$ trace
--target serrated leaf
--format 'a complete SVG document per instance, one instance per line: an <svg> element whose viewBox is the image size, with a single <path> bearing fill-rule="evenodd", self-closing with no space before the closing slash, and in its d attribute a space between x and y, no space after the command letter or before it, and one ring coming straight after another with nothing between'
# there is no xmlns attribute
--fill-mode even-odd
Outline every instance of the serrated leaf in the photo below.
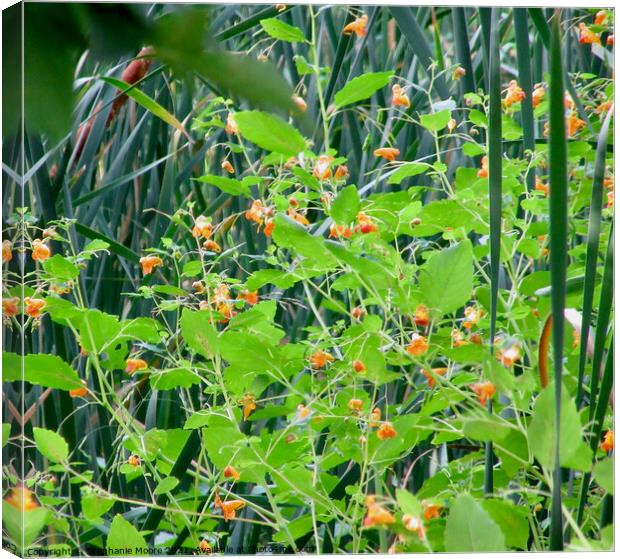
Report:
<svg viewBox="0 0 620 559"><path fill-rule="evenodd" d="M265 150L291 156L303 151L306 146L304 138L298 130L278 117L259 111L243 111L235 114L235 119L242 136Z"/></svg>
<svg viewBox="0 0 620 559"><path fill-rule="evenodd" d="M449 109L444 109L444 110L437 112L425 115L421 115L420 120L422 126L428 130L432 132L438 132L446 127L451 117L451 113Z"/></svg>
<svg viewBox="0 0 620 559"><path fill-rule="evenodd" d="M111 556L118 555L148 555L148 547L144 538L132 524L126 520L118 513L112 521L106 541L106 546L107 554Z"/></svg>
<svg viewBox="0 0 620 559"><path fill-rule="evenodd" d="M360 204L360 199L359 194L355 185L349 185L342 190L333 201L331 207L331 218L338 224L346 225L354 220L359 210Z"/></svg>
<svg viewBox="0 0 620 559"><path fill-rule="evenodd" d="M457 552L461 553L474 552L505 551L505 541L503 533L497 524L472 496L465 494L459 496L452 502L446 524L444 535L445 551L450 552Z"/></svg>
<svg viewBox="0 0 620 559"><path fill-rule="evenodd" d="M34 441L40 453L51 461L57 463L64 462L68 459L69 449L67 444L63 437L52 431L42 428L34 427L33 430Z"/></svg>
<svg viewBox="0 0 620 559"><path fill-rule="evenodd" d="M335 94L334 101L336 108L340 108L368 98L380 89L387 85L394 72L390 71L386 72L367 73L352 79L339 91Z"/></svg>
<svg viewBox="0 0 620 559"><path fill-rule="evenodd" d="M305 41L305 37L303 31L297 27L288 24L276 18L268 18L260 21L260 24L267 33L273 38L289 42L301 42Z"/></svg>

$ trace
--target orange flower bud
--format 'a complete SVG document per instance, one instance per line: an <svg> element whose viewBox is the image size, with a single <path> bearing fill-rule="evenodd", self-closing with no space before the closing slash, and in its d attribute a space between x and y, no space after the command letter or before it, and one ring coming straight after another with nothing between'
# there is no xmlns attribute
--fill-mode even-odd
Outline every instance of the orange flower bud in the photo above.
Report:
<svg viewBox="0 0 620 559"><path fill-rule="evenodd" d="M256 406L254 395L248 393L243 397L242 402L243 408L243 418L246 422L252 412L257 409L257 404Z"/></svg>
<svg viewBox="0 0 620 559"><path fill-rule="evenodd" d="M126 360L126 365L125 372L130 373L128 374L133 374L137 371L144 370L148 368L147 362L142 359L138 358L130 358Z"/></svg>
<svg viewBox="0 0 620 559"><path fill-rule="evenodd" d="M138 467L141 465L141 461L139 457L136 455L132 455L128 458L127 463L130 465L134 467Z"/></svg>
<svg viewBox="0 0 620 559"><path fill-rule="evenodd" d="M232 479L236 481L239 480L240 476L239 472L231 465L227 465L224 470L223 473L224 477Z"/></svg>
<svg viewBox="0 0 620 559"><path fill-rule="evenodd" d="M367 215L362 212L358 212L357 219L358 223L355 228L355 231L365 234L373 233L378 231L378 227L371 217Z"/></svg>
<svg viewBox="0 0 620 559"><path fill-rule="evenodd" d="M532 93L532 101L533 107L537 107L542 101L544 99L546 92L543 86L537 86Z"/></svg>
<svg viewBox="0 0 620 559"><path fill-rule="evenodd" d="M459 66L453 70L452 75L452 79L454 80L458 80L464 76L466 75L466 70Z"/></svg>
<svg viewBox="0 0 620 559"><path fill-rule="evenodd" d="M209 239L204 242L202 246L208 251L219 253L223 250L222 249L216 241Z"/></svg>
<svg viewBox="0 0 620 559"><path fill-rule="evenodd" d="M292 98L293 102L301 112L306 112L307 108L307 104L303 98L299 96L293 94Z"/></svg>
<svg viewBox="0 0 620 559"><path fill-rule="evenodd" d="M8 240L4 240L2 244L2 263L11 261L12 257L12 245L10 241Z"/></svg>
<svg viewBox="0 0 620 559"><path fill-rule="evenodd" d="M488 158L487 156L483 156L481 160L481 167L479 171L477 172L477 176L480 178L488 178L489 174L488 173Z"/></svg>
<svg viewBox="0 0 620 559"><path fill-rule="evenodd" d="M361 360L357 359L352 362L354 371L359 374L363 373L367 370L364 364Z"/></svg>
<svg viewBox="0 0 620 559"><path fill-rule="evenodd" d="M334 178L337 180L344 180L349 176L349 172L347 166L343 165L339 165L336 169L334 174Z"/></svg>
<svg viewBox="0 0 620 559"><path fill-rule="evenodd" d="M227 160L223 160L221 163L221 168L226 171L230 174L234 174L235 170L232 164Z"/></svg>
<svg viewBox="0 0 620 559"><path fill-rule="evenodd" d="M81 381L84 386L79 388L70 390L69 393L70 397L84 397L88 394L88 390L86 384L87 383L83 380Z"/></svg>
<svg viewBox="0 0 620 559"><path fill-rule="evenodd" d="M609 430L605 433L603 441L600 446L601 450L605 452L609 452L613 451L614 447L614 430Z"/></svg>
<svg viewBox="0 0 620 559"><path fill-rule="evenodd" d="M429 310L427 306L421 304L417 306L415 313L414 320L415 324L420 327L426 327L429 322Z"/></svg>
<svg viewBox="0 0 620 559"><path fill-rule="evenodd" d="M275 221L271 220L270 220L266 222L264 230L264 233L266 237L271 237L275 228Z"/></svg>
<svg viewBox="0 0 620 559"><path fill-rule="evenodd" d="M358 320L364 317L366 313L366 311L361 307L357 306L352 309L351 313L353 318Z"/></svg>
<svg viewBox="0 0 620 559"><path fill-rule="evenodd" d="M350 410L358 412L362 410L363 406L363 401L359 399L354 398L348 401L348 407Z"/></svg>

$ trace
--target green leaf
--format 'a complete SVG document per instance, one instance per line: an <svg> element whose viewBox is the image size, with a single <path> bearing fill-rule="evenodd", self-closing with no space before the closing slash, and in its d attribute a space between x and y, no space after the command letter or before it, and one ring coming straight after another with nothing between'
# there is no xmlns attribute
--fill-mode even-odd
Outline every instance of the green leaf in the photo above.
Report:
<svg viewBox="0 0 620 559"><path fill-rule="evenodd" d="M61 436L54 432L43 428L34 427L33 430L34 441L40 453L51 461L56 463L68 461L69 451L68 445L65 440Z"/></svg>
<svg viewBox="0 0 620 559"><path fill-rule="evenodd" d="M259 111L245 111L235 113L235 118L240 132L242 136L265 150L291 156L296 154L304 150L306 146L304 138L298 130L278 117Z"/></svg>
<svg viewBox="0 0 620 559"><path fill-rule="evenodd" d="M417 163L407 163L399 166L398 170L389 177L388 184L398 184L406 178L412 177L422 173L429 169L429 165L424 163Z"/></svg>
<svg viewBox="0 0 620 559"><path fill-rule="evenodd" d="M336 265L336 261L334 257L326 247L323 239L312 235L300 224L288 217L278 213L275 219L276 225L273 234L273 239L279 247L295 249L300 254L310 259L320 261L322 265L329 268Z"/></svg>
<svg viewBox="0 0 620 559"><path fill-rule="evenodd" d="M594 478L598 484L600 486L608 493L612 495L614 494L614 460L610 458L598 462L594 467L593 472Z"/></svg>
<svg viewBox="0 0 620 559"><path fill-rule="evenodd" d="M106 546L107 554L111 556L124 555L148 555L148 547L144 538L132 524L126 520L118 513L112 521L106 541Z"/></svg>
<svg viewBox="0 0 620 559"><path fill-rule="evenodd" d="M10 437L11 425L12 424L7 423L3 423L2 426L2 447L4 448L8 442Z"/></svg>
<svg viewBox="0 0 620 559"><path fill-rule="evenodd" d="M137 103L156 116L168 124L181 132L187 137L189 137L181 122L158 103L146 94L136 87L119 79L111 77L100 77L103 81L121 90Z"/></svg>
<svg viewBox="0 0 620 559"><path fill-rule="evenodd" d="M84 516L91 521L95 521L99 519L107 512L111 509L116 500L106 496L96 494L93 492L82 496L81 503Z"/></svg>
<svg viewBox="0 0 620 559"><path fill-rule="evenodd" d="M153 389L158 390L169 390L181 387L188 388L191 386L200 382L200 377L188 368L180 367L158 371L153 371L150 376L150 383Z"/></svg>
<svg viewBox="0 0 620 559"><path fill-rule="evenodd" d="M45 387L66 390L76 389L83 386L76 371L71 368L66 362L56 355L36 354L30 354L23 357L24 380L32 384L37 384ZM3 376L5 381L21 380L22 356L4 351L2 360Z"/></svg>
<svg viewBox="0 0 620 559"><path fill-rule="evenodd" d="M355 185L349 185L343 189L333 201L331 207L331 217L337 224L346 225L354 220L359 210L360 204L360 199L359 194Z"/></svg>
<svg viewBox="0 0 620 559"><path fill-rule="evenodd" d="M390 79L395 73L391 71L386 72L366 73L351 80L339 91L335 95L334 100L336 108L340 108L353 103L366 99L388 84Z"/></svg>
<svg viewBox="0 0 620 559"><path fill-rule="evenodd" d="M485 127L485 129L488 125L488 120L485 114L478 110L472 109L469 114L470 121L474 124L478 126Z"/></svg>
<svg viewBox="0 0 620 559"><path fill-rule="evenodd" d="M507 500L493 499L485 499L481 501L481 505L502 530L507 547L522 550L528 550L529 527L528 518L529 510L523 506L517 506Z"/></svg>
<svg viewBox="0 0 620 559"><path fill-rule="evenodd" d="M223 192L233 195L242 195L249 198L250 196L250 191L249 186L245 185L240 181L235 179L213 175L205 175L192 180L194 180L215 186Z"/></svg>
<svg viewBox="0 0 620 559"><path fill-rule="evenodd" d="M212 357L218 348L217 333L210 321L211 314L207 311L195 311L185 308L181 317L181 332L186 343L191 350L198 354L208 358Z"/></svg>
<svg viewBox="0 0 620 559"><path fill-rule="evenodd" d="M50 517L50 510L44 507L40 507L35 509L22 511L11 505L6 500L2 502L2 520L12 540L20 547L23 539L23 547L28 547L45 527L49 523Z"/></svg>
<svg viewBox="0 0 620 559"><path fill-rule="evenodd" d="M161 480L155 489L154 492L155 495L160 495L171 491L178 485L179 481L176 477L166 477Z"/></svg>
<svg viewBox="0 0 620 559"><path fill-rule="evenodd" d="M304 33L298 27L292 26L275 18L268 18L260 21L260 24L267 33L273 38L289 42L303 42L305 39Z"/></svg>
<svg viewBox="0 0 620 559"><path fill-rule="evenodd" d="M451 117L451 111L448 109L444 109L444 110L437 112L425 115L421 115L420 120L423 127L432 132L437 132L441 130L446 127Z"/></svg>
<svg viewBox="0 0 620 559"><path fill-rule="evenodd" d="M470 299L473 286L473 254L470 241L466 240L433 255L423 267L420 272L419 283L422 294L429 307L440 311L445 314L454 312L462 306Z"/></svg>
<svg viewBox="0 0 620 559"><path fill-rule="evenodd" d="M533 417L528 427L528 440L534 455L545 468L552 470L555 463L556 427L555 416L554 384L550 383L539 395L534 405ZM562 387L561 411L560 446L560 465L586 471L591 467L591 454L587 450L587 446L582 437L582 427L575 403L566 389Z"/></svg>
<svg viewBox="0 0 620 559"><path fill-rule="evenodd" d="M459 496L452 502L449 515L446 522L446 527L444 535L445 551L450 552L458 552L462 553L473 552L505 551L505 538L499 526L474 498L466 494Z"/></svg>
<svg viewBox="0 0 620 559"><path fill-rule="evenodd" d="M416 497L408 491L398 488L396 491L396 496L397 502L403 514L406 514L416 516L420 516L422 512L422 508L420 503Z"/></svg>
<svg viewBox="0 0 620 559"><path fill-rule="evenodd" d="M57 281L64 282L73 280L77 278L79 274L79 269L66 258L58 254L57 254L43 262L43 269Z"/></svg>

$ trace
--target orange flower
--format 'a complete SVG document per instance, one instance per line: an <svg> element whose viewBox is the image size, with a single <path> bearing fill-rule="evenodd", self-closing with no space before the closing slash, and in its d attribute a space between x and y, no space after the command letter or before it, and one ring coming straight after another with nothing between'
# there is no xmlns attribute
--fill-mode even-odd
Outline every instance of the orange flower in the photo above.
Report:
<svg viewBox="0 0 620 559"><path fill-rule="evenodd" d="M549 192L549 185L545 183L543 183L537 176L535 184L535 190L544 194L544 196L548 196Z"/></svg>
<svg viewBox="0 0 620 559"><path fill-rule="evenodd" d="M601 450L605 452L609 452L613 451L614 447L614 430L609 430L605 433L603 441L600 446Z"/></svg>
<svg viewBox="0 0 620 559"><path fill-rule="evenodd" d="M192 288L199 294L201 294L205 292L205 288L204 284L200 281L196 281L192 283Z"/></svg>
<svg viewBox="0 0 620 559"><path fill-rule="evenodd" d="M264 230L264 233L266 237L271 237L275 228L275 222L272 220L270 220L266 222Z"/></svg>
<svg viewBox="0 0 620 559"><path fill-rule="evenodd" d="M382 157L390 162L394 161L399 154L400 156L400 150L396 148L387 147L383 147L375 150L374 155L378 157Z"/></svg>
<svg viewBox="0 0 620 559"><path fill-rule="evenodd" d="M343 35L349 35L354 33L360 38L364 37L367 33L366 28L368 17L365 13L363 15L356 19L352 22L346 25L343 29Z"/></svg>
<svg viewBox="0 0 620 559"><path fill-rule="evenodd" d="M423 374L427 380L427 383L430 389L435 386L436 380L434 375L443 376L447 373L448 369L446 368L433 368L431 373L426 370L422 370Z"/></svg>
<svg viewBox="0 0 620 559"><path fill-rule="evenodd" d="M377 432L377 437L381 440L385 440L391 438L397 437L397 432L393 426L390 422L383 422L379 428Z"/></svg>
<svg viewBox="0 0 620 559"><path fill-rule="evenodd" d="M466 70L459 66L453 70L452 75L452 79L454 80L458 80L464 76L466 75Z"/></svg>
<svg viewBox="0 0 620 559"><path fill-rule="evenodd" d="M134 467L139 467L141 463L141 462L140 458L136 455L132 455L128 458L127 463L130 465Z"/></svg>
<svg viewBox="0 0 620 559"><path fill-rule="evenodd" d="M360 232L364 234L372 233L378 231L378 228L370 216L368 216L362 212L358 212L357 219L358 223L355 228L355 232Z"/></svg>
<svg viewBox="0 0 620 559"><path fill-rule="evenodd" d="M575 113L571 113L567 120L567 135L570 137L574 136L585 124L585 122L577 117Z"/></svg>
<svg viewBox="0 0 620 559"><path fill-rule="evenodd" d="M213 230L210 218L204 216L200 216L195 219L195 224L192 230L192 234L195 238L201 236L206 238L210 238Z"/></svg>
<svg viewBox="0 0 620 559"><path fill-rule="evenodd" d="M372 410L372 411L370 415L369 427L375 427L379 426L379 421L381 421L382 414L380 408L376 407Z"/></svg>
<svg viewBox="0 0 620 559"><path fill-rule="evenodd" d="M40 507L34 498L34 493L26 487L22 485L17 485L11 489L11 494L6 498L6 502L13 507L21 511L32 510Z"/></svg>
<svg viewBox="0 0 620 559"><path fill-rule="evenodd" d="M363 522L364 526L369 527L377 525L389 525L395 523L395 517L385 508L375 502L375 496L366 496L367 515Z"/></svg>
<svg viewBox="0 0 620 559"><path fill-rule="evenodd" d="M231 465L227 465L224 470L223 474L225 478L230 478L236 481L239 480L240 476L239 472Z"/></svg>
<svg viewBox="0 0 620 559"><path fill-rule="evenodd" d="M232 520L236 517L236 511L244 507L246 503L244 501L240 500L222 501L220 498L218 493L216 491L214 503L215 507L221 509L225 520L227 521Z"/></svg>
<svg viewBox="0 0 620 559"><path fill-rule="evenodd" d="M410 355L418 357L426 353L429 347L426 338L416 333L414 333L409 344L406 348L406 350Z"/></svg>
<svg viewBox="0 0 620 559"><path fill-rule="evenodd" d="M407 514L404 514L402 518L403 525L408 531L416 533L420 539L424 539L425 535L425 529L422 521L419 517Z"/></svg>
<svg viewBox="0 0 620 559"><path fill-rule="evenodd" d="M605 102L603 102L599 105L598 105L594 111L595 115L596 114L602 115L606 113L610 110L614 103L614 101L610 99Z"/></svg>
<svg viewBox="0 0 620 559"><path fill-rule="evenodd" d="M325 367L327 363L332 362L335 360L333 356L330 353L320 350L313 353L310 357L311 368L317 369Z"/></svg>
<svg viewBox="0 0 620 559"><path fill-rule="evenodd" d="M217 311L222 317L220 320L221 323L226 323L232 318L236 315L236 313L233 308L232 304L228 302L221 302L217 307Z"/></svg>
<svg viewBox="0 0 620 559"><path fill-rule="evenodd" d="M203 247L207 250L212 252L219 253L223 250L222 249L219 244L216 241L209 239L203 243Z"/></svg>
<svg viewBox="0 0 620 559"><path fill-rule="evenodd" d="M199 543L198 547L201 553L206 554L210 554L212 551L212 547L209 541L205 539L202 539Z"/></svg>
<svg viewBox="0 0 620 559"><path fill-rule="evenodd" d="M603 183L604 187L609 189L614 190L614 176L612 175L604 178Z"/></svg>
<svg viewBox="0 0 620 559"><path fill-rule="evenodd" d="M226 128L225 129L228 134L237 134L240 132L239 131L236 120L233 113L229 112L227 116L226 124Z"/></svg>
<svg viewBox="0 0 620 559"><path fill-rule="evenodd" d="M352 398L354 399L350 399L348 403L348 407L350 410L358 412L362 410L363 406L363 401L360 399Z"/></svg>
<svg viewBox="0 0 620 559"><path fill-rule="evenodd" d="M307 218L302 214L297 212L294 208L289 208L287 212L289 217L304 226L309 226L309 222Z"/></svg>
<svg viewBox="0 0 620 559"><path fill-rule="evenodd" d="M427 306L420 304L416 308L414 319L415 324L420 327L426 327L429 322L429 310Z"/></svg>
<svg viewBox="0 0 620 559"><path fill-rule="evenodd" d="M391 100L393 106L401 106L405 108L410 108L410 102L409 98L402 87L398 84L394 84L392 87L392 102Z"/></svg>
<svg viewBox="0 0 620 559"><path fill-rule="evenodd" d="M610 34L607 38L606 42L607 46L614 46L614 34Z"/></svg>
<svg viewBox="0 0 620 559"><path fill-rule="evenodd" d="M595 26L596 25L601 25L605 23L607 18L607 13L605 10L601 10L596 13L594 21Z"/></svg>
<svg viewBox="0 0 620 559"><path fill-rule="evenodd" d="M226 283L220 283L215 287L213 294L213 299L215 303L220 303L225 302L230 300L230 289Z"/></svg>
<svg viewBox="0 0 620 559"><path fill-rule="evenodd" d="M19 306L20 299L17 297L7 298L2 300L3 314L8 317L16 316L19 312Z"/></svg>
<svg viewBox="0 0 620 559"><path fill-rule="evenodd" d="M33 298L25 298L24 300L25 306L26 304L25 313L29 316L35 318L40 316L41 312L45 307L46 303L43 299Z"/></svg>
<svg viewBox="0 0 620 559"><path fill-rule="evenodd" d="M2 244L2 262L9 262L12 258L12 245L10 241L8 240L4 240Z"/></svg>
<svg viewBox="0 0 620 559"><path fill-rule="evenodd" d="M344 225L340 225L332 223L330 227L329 234L329 238L342 238L349 239L352 234L352 230L348 227Z"/></svg>
<svg viewBox="0 0 620 559"><path fill-rule="evenodd" d="M481 160L481 167L477 173L478 178L488 178L489 174L488 173L488 158L487 156L483 156Z"/></svg>
<svg viewBox="0 0 620 559"><path fill-rule="evenodd" d="M302 420L309 416L312 412L312 410L304 405L305 404L299 404L297 407L297 414L299 419Z"/></svg>
<svg viewBox="0 0 620 559"><path fill-rule="evenodd" d="M509 107L516 103L521 102L525 97L525 92L520 88L515 80L511 80L507 89L505 97L503 101L505 107Z"/></svg>
<svg viewBox="0 0 620 559"><path fill-rule="evenodd" d="M464 310L464 314L465 320L462 325L467 329L470 329L479 322L479 320L483 317L484 313L482 309L475 307L466 307Z"/></svg>
<svg viewBox="0 0 620 559"><path fill-rule="evenodd" d="M339 165L336 169L334 174L334 178L337 180L343 180L347 178L349 174L349 172L347 166L343 165Z"/></svg>
<svg viewBox="0 0 620 559"><path fill-rule="evenodd" d="M248 220L253 221L259 225L263 223L263 217L265 212L265 208L261 200L253 200L251 206L245 213L245 218Z"/></svg>
<svg viewBox="0 0 620 559"><path fill-rule="evenodd" d="M479 333L474 333L470 336L469 341L472 343L480 345L482 342L482 338Z"/></svg>
<svg viewBox="0 0 620 559"><path fill-rule="evenodd" d="M243 406L243 418L246 422L252 412L258 408L256 404L254 395L248 393L244 395L244 396L241 402Z"/></svg>
<svg viewBox="0 0 620 559"><path fill-rule="evenodd" d="M317 158L313 172L313 175L320 180L328 180L331 176L331 171L330 166L334 159L332 156L322 155Z"/></svg>
<svg viewBox="0 0 620 559"><path fill-rule="evenodd" d="M600 37L598 34L594 33L582 22L579 25L580 32L579 43L584 44L600 44Z"/></svg>
<svg viewBox="0 0 620 559"><path fill-rule="evenodd" d="M357 306L352 309L351 313L353 318L358 320L364 317L366 313L364 309L358 306Z"/></svg>
<svg viewBox="0 0 620 559"><path fill-rule="evenodd" d="M451 332L451 337L453 345L453 347L460 347L467 344L468 343L465 339L463 333L459 330L454 328Z"/></svg>
<svg viewBox="0 0 620 559"><path fill-rule="evenodd" d="M152 273L154 268L163 264L162 259L158 256L151 255L145 256L140 258L139 262L142 267L143 274L148 275Z"/></svg>
<svg viewBox="0 0 620 559"><path fill-rule="evenodd" d="M81 381L84 386L83 386L79 388L70 390L69 393L70 397L84 397L88 394L88 390L86 386L86 382L83 380Z"/></svg>
<svg viewBox="0 0 620 559"><path fill-rule="evenodd" d="M354 371L359 374L363 373L367 370L364 364L361 360L357 359L352 362Z"/></svg>
<svg viewBox="0 0 620 559"><path fill-rule="evenodd" d="M606 207L609 208L613 207L614 203L614 193L615 192L611 191L607 193L607 198L606 196L607 201L606 203Z"/></svg>
<svg viewBox="0 0 620 559"><path fill-rule="evenodd" d="M299 96L293 94L292 99L293 103L295 104L300 111L301 112L306 112L307 108L307 104L303 98Z"/></svg>
<svg viewBox="0 0 620 559"><path fill-rule="evenodd" d="M36 261L44 261L50 257L51 253L50 249L45 242L39 239L35 239L32 244L32 259Z"/></svg>
<svg viewBox="0 0 620 559"><path fill-rule="evenodd" d="M532 101L533 107L536 107L541 103L545 96L546 92L544 87L540 85L536 87L532 93Z"/></svg>
<svg viewBox="0 0 620 559"><path fill-rule="evenodd" d="M232 164L227 160L223 160L221 163L221 168L226 171L230 174L234 174L235 170Z"/></svg>
<svg viewBox="0 0 620 559"><path fill-rule="evenodd" d="M496 357L501 361L504 366L509 367L513 366L520 358L520 346L516 343L507 348L501 348Z"/></svg>
<svg viewBox="0 0 620 559"><path fill-rule="evenodd" d="M487 381L488 382L478 383L472 384L470 387L475 394L476 394L481 405L485 404L489 398L492 398L496 391L496 387L492 383Z"/></svg>
<svg viewBox="0 0 620 559"><path fill-rule="evenodd" d="M573 109L575 108L575 104L572 98L572 97L568 91L566 91L564 95L564 104L566 109Z"/></svg>
<svg viewBox="0 0 620 559"><path fill-rule="evenodd" d="M444 508L440 505L434 504L424 501L422 501L424 519L428 521L435 518L439 518L441 509Z"/></svg>
<svg viewBox="0 0 620 559"><path fill-rule="evenodd" d="M128 374L133 374L137 371L144 370L148 368L147 362L142 359L138 358L130 358L126 360L126 365L125 372L130 373Z"/></svg>
<svg viewBox="0 0 620 559"><path fill-rule="evenodd" d="M248 292L250 291L244 291L238 295L243 300L250 305L254 305L258 303L259 299L258 292L256 291Z"/></svg>

